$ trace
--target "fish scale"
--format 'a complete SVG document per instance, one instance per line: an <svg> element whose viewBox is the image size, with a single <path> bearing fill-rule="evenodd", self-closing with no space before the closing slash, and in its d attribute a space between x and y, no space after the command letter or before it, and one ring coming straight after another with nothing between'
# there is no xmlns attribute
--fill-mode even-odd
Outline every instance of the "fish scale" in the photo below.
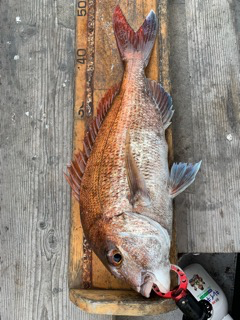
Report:
<svg viewBox="0 0 240 320"><path fill-rule="evenodd" d="M128 91L127 87L120 108L120 111L115 121L114 125L108 138L107 146L102 157L102 162L100 168L100 178L99 189L103 199L109 199L108 203L106 203L106 207L110 207L112 203L112 197L114 193L114 190L121 190L120 195L122 199L118 198L119 207L122 207L121 199L124 203L129 190L128 186L125 167L125 156L126 134L127 130L130 131L132 150L134 156L141 172L146 173L153 171L152 161L156 162L155 171L153 178L155 180L161 180L154 176L161 171L158 165L162 150L159 147L159 137L155 133L149 134L154 126L153 121L159 126L162 124L159 121L156 123L155 119L157 115L155 110L155 106L154 102L148 99L147 92L141 93L141 95L135 94L129 104ZM101 178L106 176L110 171L110 175L108 178L109 187L104 185ZM149 120L150 109L151 107L154 114L154 121ZM164 161L167 162L166 157L164 157ZM133 109L133 105L138 106ZM133 120L134 119L137 124L136 126ZM155 131L160 131L157 127ZM147 181L151 184L151 179ZM119 186L119 181L121 181L121 185ZM137 89L141 91L141 87ZM145 166L148 162L149 166ZM111 188L112 192L108 192ZM147 101L147 108L145 107ZM160 138L165 139L164 136ZM138 156L140 154L140 159Z"/></svg>
<svg viewBox="0 0 240 320"><path fill-rule="evenodd" d="M174 163L169 174L168 161L168 148L165 137L165 129L170 125L170 121L173 114L171 97L159 84L146 78L144 70L148 63L157 32L157 21L155 13L151 11L138 31L134 33L117 5L114 13L113 20L114 31L120 55L125 64L125 70L121 84L109 89L101 100L96 118L91 123L84 139L84 150L77 155L68 168L69 176L65 176L73 190L73 194L79 202L81 221L85 237L94 251L109 271L117 277L123 279L144 296L149 297L153 284L157 286L161 292L166 293L170 288L170 266L169 255L172 225L172 199L193 182L200 167L200 162L196 164Z"/></svg>

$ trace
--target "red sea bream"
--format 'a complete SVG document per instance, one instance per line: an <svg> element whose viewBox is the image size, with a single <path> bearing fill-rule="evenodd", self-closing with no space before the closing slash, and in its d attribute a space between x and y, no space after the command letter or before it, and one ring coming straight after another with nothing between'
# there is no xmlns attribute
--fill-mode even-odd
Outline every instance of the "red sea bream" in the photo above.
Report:
<svg viewBox="0 0 240 320"><path fill-rule="evenodd" d="M171 97L158 83L145 77L144 70L148 63L157 32L157 19L155 14L152 10L136 33L127 22L119 6L116 6L113 17L113 26L117 44L121 58L124 62L125 68L122 81L107 92L100 102L97 115L90 125L84 140L84 149L76 155L68 169L69 174L67 178L80 205L81 221L85 236L93 250L111 273L129 283L131 287L146 297L149 297L153 284L157 285L162 292L166 293L170 288L170 268L169 255L172 227L172 199L186 188L193 182L200 167L200 162L196 164L174 163L169 173L168 163L168 146L165 139L165 131L170 124L173 113Z"/></svg>

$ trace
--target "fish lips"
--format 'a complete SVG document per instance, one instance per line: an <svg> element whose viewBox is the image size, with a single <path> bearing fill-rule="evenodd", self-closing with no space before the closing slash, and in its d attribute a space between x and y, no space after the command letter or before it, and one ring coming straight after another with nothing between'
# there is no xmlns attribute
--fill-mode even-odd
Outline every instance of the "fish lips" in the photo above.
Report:
<svg viewBox="0 0 240 320"><path fill-rule="evenodd" d="M170 274L169 270L159 270L155 273L148 273L144 275L143 283L141 284L139 292L145 297L148 298L150 297L150 294L152 290L153 285L156 285L162 293L166 293L170 291Z"/></svg>
<svg viewBox="0 0 240 320"><path fill-rule="evenodd" d="M144 297L148 298L150 297L150 293L151 293L154 282L150 280L144 283L140 286L140 292Z"/></svg>

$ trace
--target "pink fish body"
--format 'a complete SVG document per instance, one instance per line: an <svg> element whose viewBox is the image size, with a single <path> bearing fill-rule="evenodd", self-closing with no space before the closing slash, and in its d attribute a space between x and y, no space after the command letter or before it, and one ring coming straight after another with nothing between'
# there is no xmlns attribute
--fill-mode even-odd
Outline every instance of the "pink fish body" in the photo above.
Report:
<svg viewBox="0 0 240 320"><path fill-rule="evenodd" d="M66 176L80 205L81 220L85 236L94 251L112 274L128 282L136 291L141 292L144 296L149 297L153 284L156 284L163 293L170 290L170 268L169 255L172 227L172 199L193 182L200 167L200 162L194 165L182 163L173 164L170 174L168 166L168 147L165 137L165 130L169 126L173 114L171 97L159 84L146 78L144 70L148 63L157 32L157 19L155 13L151 11L138 31L134 32L128 24L118 5L114 11L113 21L115 36L121 57L125 64L125 69L122 82L109 90L102 99L99 105L98 114L91 124L84 140L84 150L77 155L68 168L69 176Z"/></svg>

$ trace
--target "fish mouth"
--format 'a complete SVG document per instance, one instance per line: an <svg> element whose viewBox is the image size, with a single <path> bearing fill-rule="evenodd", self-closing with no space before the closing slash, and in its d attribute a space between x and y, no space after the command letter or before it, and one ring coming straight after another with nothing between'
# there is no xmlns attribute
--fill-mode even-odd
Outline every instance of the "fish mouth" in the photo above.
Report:
<svg viewBox="0 0 240 320"><path fill-rule="evenodd" d="M144 297L149 298L154 284L155 285L156 285L162 293L166 293L170 291L170 272L158 271L156 275L152 273L148 273L148 274L144 276L144 279L142 284L140 287L140 292Z"/></svg>
<svg viewBox="0 0 240 320"><path fill-rule="evenodd" d="M148 281L144 283L140 286L140 292L144 297L148 298L150 297L150 293L151 293L154 282L151 280Z"/></svg>

